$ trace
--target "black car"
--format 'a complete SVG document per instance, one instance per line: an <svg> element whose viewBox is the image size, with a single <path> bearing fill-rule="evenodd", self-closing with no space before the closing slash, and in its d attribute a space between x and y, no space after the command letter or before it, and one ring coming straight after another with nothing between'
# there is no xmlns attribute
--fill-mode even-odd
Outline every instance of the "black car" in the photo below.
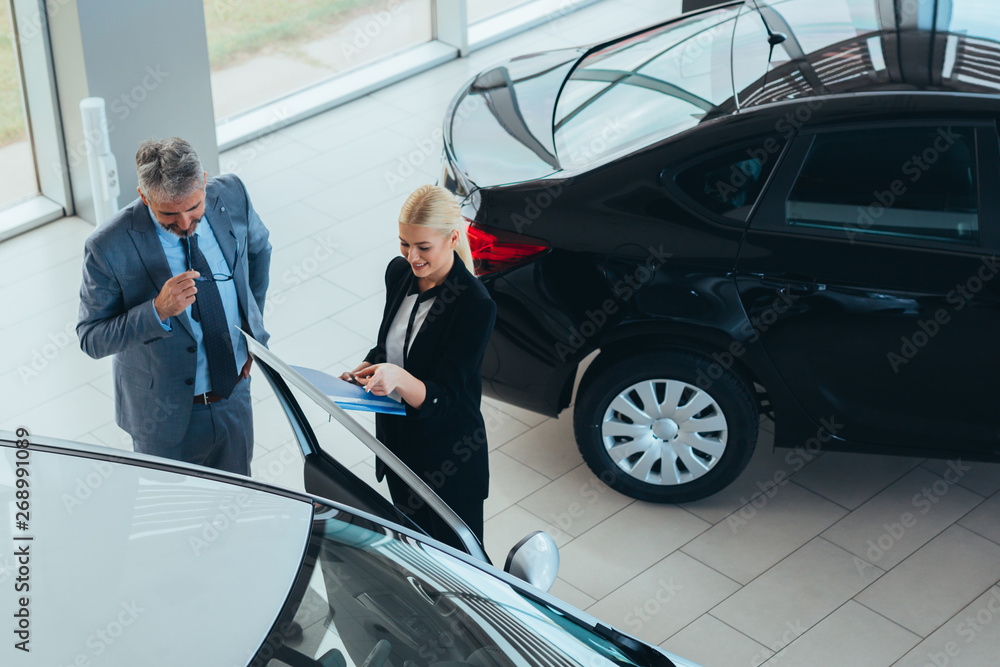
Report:
<svg viewBox="0 0 1000 667"><path fill-rule="evenodd" d="M1000 327L1000 144L996 124L1000 111L1000 5L986 0L923 1L909 0L790 0L728 3L599 45L516 58L476 76L455 98L445 121L444 183L462 198L480 275L498 305L497 326L482 370L488 395L553 417L570 404L580 364L589 362L574 401L575 435L583 457L600 478L629 496L654 501L687 501L714 493L736 478L752 456L761 413L774 417L776 446L986 459L1000 456L1000 349L995 340Z"/></svg>

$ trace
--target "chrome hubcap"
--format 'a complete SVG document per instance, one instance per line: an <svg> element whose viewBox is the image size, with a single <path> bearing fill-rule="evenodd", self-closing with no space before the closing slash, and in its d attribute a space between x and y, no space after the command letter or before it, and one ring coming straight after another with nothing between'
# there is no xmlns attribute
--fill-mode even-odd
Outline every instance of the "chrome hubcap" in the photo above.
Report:
<svg viewBox="0 0 1000 667"><path fill-rule="evenodd" d="M719 405L709 393L698 387L678 380L652 379L636 383L623 390L608 406L601 425L602 440L608 454L617 466L632 477L645 483L660 485L676 485L688 483L704 475L718 463L725 451L729 426Z"/></svg>
<svg viewBox="0 0 1000 667"><path fill-rule="evenodd" d="M655 421L652 426L652 432L658 439L669 441L678 437L679 433L679 426L673 419L667 418L663 418Z"/></svg>

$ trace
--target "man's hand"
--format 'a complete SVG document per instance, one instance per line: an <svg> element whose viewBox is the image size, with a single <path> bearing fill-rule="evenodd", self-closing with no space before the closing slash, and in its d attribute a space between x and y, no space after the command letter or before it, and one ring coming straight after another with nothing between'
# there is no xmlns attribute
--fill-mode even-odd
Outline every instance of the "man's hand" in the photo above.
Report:
<svg viewBox="0 0 1000 667"><path fill-rule="evenodd" d="M248 357L241 370L240 375L241 379L245 379L249 378L250 370L254 358L248 355Z"/></svg>
<svg viewBox="0 0 1000 667"><path fill-rule="evenodd" d="M154 306L161 322L165 322L168 318L177 316L195 301L196 288L194 279L200 275L198 271L190 270L171 278L166 282L160 292L154 300Z"/></svg>

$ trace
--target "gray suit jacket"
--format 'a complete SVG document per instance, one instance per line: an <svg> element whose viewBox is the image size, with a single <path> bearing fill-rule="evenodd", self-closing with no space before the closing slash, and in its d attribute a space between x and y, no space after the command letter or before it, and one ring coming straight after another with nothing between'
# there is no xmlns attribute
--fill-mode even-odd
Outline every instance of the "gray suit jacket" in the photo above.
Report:
<svg viewBox="0 0 1000 667"><path fill-rule="evenodd" d="M151 303L172 274L158 238L155 224L141 199L137 199L94 232L86 241L77 331L83 351L95 359L114 354L113 369L116 423L134 437L161 449L178 445L190 420L197 355L187 311L171 319L172 331L163 329ZM268 232L252 206L243 183L235 175L224 175L207 182L206 213L228 263L233 268L238 246L243 249L233 272L243 328L264 344L269 337L263 326L265 296L268 285L271 247Z"/></svg>

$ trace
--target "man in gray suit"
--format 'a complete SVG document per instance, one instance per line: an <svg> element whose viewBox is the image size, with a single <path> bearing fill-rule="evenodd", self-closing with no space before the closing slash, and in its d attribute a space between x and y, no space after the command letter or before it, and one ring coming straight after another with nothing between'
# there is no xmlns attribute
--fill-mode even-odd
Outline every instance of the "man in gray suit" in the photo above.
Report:
<svg viewBox="0 0 1000 667"><path fill-rule="evenodd" d="M265 344L268 338L261 319L268 285L271 247L267 230L254 210L242 182L232 174L209 180L194 149L182 138L144 141L136 155L140 197L95 231L86 241L77 332L83 350L94 359L113 355L116 423L133 437L134 450L249 475L253 441L249 372L252 360L238 326Z"/></svg>

